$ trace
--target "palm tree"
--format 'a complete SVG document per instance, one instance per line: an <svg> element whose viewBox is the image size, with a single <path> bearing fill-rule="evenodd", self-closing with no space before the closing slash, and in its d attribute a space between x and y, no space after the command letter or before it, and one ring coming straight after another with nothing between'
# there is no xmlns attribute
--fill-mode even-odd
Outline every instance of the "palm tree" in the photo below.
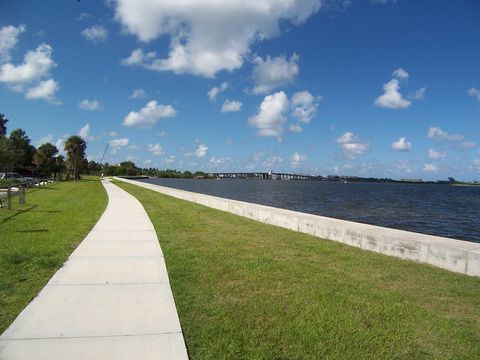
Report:
<svg viewBox="0 0 480 360"><path fill-rule="evenodd" d="M79 136L75 135L71 136L66 140L64 148L67 154L67 162L70 168L73 173L74 181L79 180L80 178L80 172L83 162L85 158L86 142Z"/></svg>

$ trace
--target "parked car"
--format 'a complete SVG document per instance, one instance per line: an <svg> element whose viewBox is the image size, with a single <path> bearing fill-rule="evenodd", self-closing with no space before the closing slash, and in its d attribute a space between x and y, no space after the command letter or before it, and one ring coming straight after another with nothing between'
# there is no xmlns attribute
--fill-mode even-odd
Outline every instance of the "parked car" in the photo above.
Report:
<svg viewBox="0 0 480 360"><path fill-rule="evenodd" d="M22 182L28 180L21 175L17 173L13 172L7 172L5 173L0 173L0 180L13 180Z"/></svg>

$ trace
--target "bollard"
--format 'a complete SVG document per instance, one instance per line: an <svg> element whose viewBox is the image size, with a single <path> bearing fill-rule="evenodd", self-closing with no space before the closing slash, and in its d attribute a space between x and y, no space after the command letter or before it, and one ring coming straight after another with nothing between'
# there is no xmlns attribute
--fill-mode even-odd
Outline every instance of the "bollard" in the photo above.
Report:
<svg viewBox="0 0 480 360"><path fill-rule="evenodd" d="M25 205L25 187L23 186L21 186L19 190L19 204L21 205Z"/></svg>
<svg viewBox="0 0 480 360"><path fill-rule="evenodd" d="M9 184L7 192L7 209L10 210L12 209L11 192L11 185Z"/></svg>

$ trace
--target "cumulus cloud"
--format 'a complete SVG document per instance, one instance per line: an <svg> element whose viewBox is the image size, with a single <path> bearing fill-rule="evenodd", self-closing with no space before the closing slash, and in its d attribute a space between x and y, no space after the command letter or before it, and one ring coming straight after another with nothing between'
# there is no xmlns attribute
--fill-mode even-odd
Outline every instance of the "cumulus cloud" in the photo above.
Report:
<svg viewBox="0 0 480 360"><path fill-rule="evenodd" d="M469 89L467 93L471 96L475 98L479 103L480 101L480 90L473 87Z"/></svg>
<svg viewBox="0 0 480 360"><path fill-rule="evenodd" d="M200 158L202 158L206 156L208 150L208 146L207 146L204 144L199 144L197 149L195 151L195 155Z"/></svg>
<svg viewBox="0 0 480 360"><path fill-rule="evenodd" d="M283 127L286 120L285 114L288 110L289 102L287 95L282 91L266 96L262 102L256 115L250 117L249 122L250 124L258 129L256 133L260 136L272 136L280 139L284 131Z"/></svg>
<svg viewBox="0 0 480 360"><path fill-rule="evenodd" d="M96 100L93 100L85 99L80 102L79 102L78 106L80 109L92 111L97 109L100 107L100 103Z"/></svg>
<svg viewBox="0 0 480 360"><path fill-rule="evenodd" d="M14 85L17 84L29 83L39 79L47 75L52 68L56 66L56 65L52 59L52 54L53 50L50 45L43 43L34 50L29 50L24 57L24 60L22 64L16 66L10 63L3 64L0 68L0 81L5 83Z"/></svg>
<svg viewBox="0 0 480 360"><path fill-rule="evenodd" d="M436 140L440 140L455 141L455 142L462 141L464 140L464 136L459 134L450 134L443 130L439 127L430 127L428 133L428 138Z"/></svg>
<svg viewBox="0 0 480 360"><path fill-rule="evenodd" d="M395 109L402 109L407 108L411 106L411 102L403 98L399 90L399 79L391 79L388 83L384 84L383 88L384 90L384 94L378 97L375 101L375 105L381 107Z"/></svg>
<svg viewBox="0 0 480 360"><path fill-rule="evenodd" d="M310 92L306 91L296 92L292 97L291 102L292 109L291 113L293 117L300 121L304 123L309 123L311 119L315 116L317 110L319 98L315 98Z"/></svg>
<svg viewBox="0 0 480 360"><path fill-rule="evenodd" d="M253 59L254 64L253 77L255 85L252 91L255 94L265 94L278 87L292 84L299 72L299 67L297 63L299 59L298 54L294 54L288 59L284 56L272 58L269 55L264 61L261 57L257 56Z"/></svg>
<svg viewBox="0 0 480 360"><path fill-rule="evenodd" d="M161 155L165 154L165 153L162 147L159 143L155 144L149 144L148 147L148 151L155 155Z"/></svg>
<svg viewBox="0 0 480 360"><path fill-rule="evenodd" d="M398 79L403 80L408 79L409 77L409 73L403 69L401 68L397 69L392 73L392 76Z"/></svg>
<svg viewBox="0 0 480 360"><path fill-rule="evenodd" d="M407 137L400 137L398 140L392 143L392 149L396 150L397 151L407 151L411 150L412 146L411 142L408 142L406 138Z"/></svg>
<svg viewBox="0 0 480 360"><path fill-rule="evenodd" d="M360 155L367 151L369 147L369 143L363 141L357 136L351 132L346 132L335 141L340 144L340 145L346 158L352 160L356 158L356 156Z"/></svg>
<svg viewBox="0 0 480 360"><path fill-rule="evenodd" d="M281 23L290 23L297 25L303 22L320 8L320 0L265 0L229 1L207 0L202 1L190 0L168 2L144 0L116 0L114 4L116 19L122 24L125 31L136 36L140 40L146 43L165 35L170 37L170 50L167 58L155 58L142 65L150 69L161 71L172 71L176 73L189 73L212 78L221 70L233 71L240 68L253 43L279 35L281 31Z"/></svg>
<svg viewBox="0 0 480 360"><path fill-rule="evenodd" d="M127 138L118 138L120 139L115 139L110 141L109 144L111 148L111 152L112 154L116 154L120 148L127 146L129 142L129 139Z"/></svg>
<svg viewBox="0 0 480 360"><path fill-rule="evenodd" d="M25 31L26 27L22 25L19 27L7 26L0 29L0 81L6 84L12 91L23 93L27 99L42 99L54 104L60 104L60 101L56 99L55 95L60 87L58 82L51 78L43 80L50 75L50 70L56 66L52 58L53 49L50 45L43 43L38 46L35 50L29 50L24 56L23 63L17 65L7 62L1 64L2 62L10 60L10 50L18 43L18 35Z"/></svg>
<svg viewBox="0 0 480 360"><path fill-rule="evenodd" d="M291 157L290 156L291 166L295 168L303 164L304 162L307 158L306 156L301 154L297 152L295 152Z"/></svg>
<svg viewBox="0 0 480 360"><path fill-rule="evenodd" d="M222 113L231 112L236 112L240 111L242 106L242 102L233 100L231 101L227 99L223 104L221 110Z"/></svg>
<svg viewBox="0 0 480 360"><path fill-rule="evenodd" d="M20 34L26 31L26 25L21 25L17 27L10 25L0 28L0 62L7 62L11 60L11 57L10 53L12 49L16 46L18 42L18 38Z"/></svg>
<svg viewBox="0 0 480 360"><path fill-rule="evenodd" d="M82 31L81 34L85 39L91 42L96 44L98 43L105 42L108 38L108 32L106 28L104 26L100 25L94 25L92 26L87 28Z"/></svg>
<svg viewBox="0 0 480 360"><path fill-rule="evenodd" d="M426 163L425 165L424 163L423 171L426 172L436 172L438 169L436 165L431 163Z"/></svg>
<svg viewBox="0 0 480 360"><path fill-rule="evenodd" d="M115 137L119 135L118 132L114 131L110 131L108 134L109 136L114 137Z"/></svg>
<svg viewBox="0 0 480 360"><path fill-rule="evenodd" d="M433 149L430 148L428 152L428 156L430 159L437 160L442 159L446 157L446 153L442 153Z"/></svg>
<svg viewBox="0 0 480 360"><path fill-rule="evenodd" d="M78 135L84 139L88 139L90 130L90 126L88 123L80 129L78 133Z"/></svg>
<svg viewBox="0 0 480 360"><path fill-rule="evenodd" d="M60 101L55 97L55 93L60 89L58 82L52 79L47 79L49 80L42 81L38 83L32 87L27 89L25 95L27 99L42 99L47 101L53 104L60 104Z"/></svg>
<svg viewBox="0 0 480 360"><path fill-rule="evenodd" d="M146 94L145 90L141 89L135 89L130 96L130 99L137 99L142 98L146 96Z"/></svg>
<svg viewBox="0 0 480 360"><path fill-rule="evenodd" d="M141 109L137 112L132 111L124 118L123 125L128 126L137 126L141 128L150 128L154 126L161 118L170 118L176 116L176 110L170 105L162 105L157 103L157 101L150 101Z"/></svg>
<svg viewBox="0 0 480 360"><path fill-rule="evenodd" d="M212 102L216 100L217 95L226 90L227 90L228 86L228 84L227 82L223 82L219 87L215 86L210 89L207 94L209 98Z"/></svg>
<svg viewBox="0 0 480 360"><path fill-rule="evenodd" d="M297 124L292 124L290 125L289 126L289 131L297 133L302 132L302 130L303 130L301 126Z"/></svg>

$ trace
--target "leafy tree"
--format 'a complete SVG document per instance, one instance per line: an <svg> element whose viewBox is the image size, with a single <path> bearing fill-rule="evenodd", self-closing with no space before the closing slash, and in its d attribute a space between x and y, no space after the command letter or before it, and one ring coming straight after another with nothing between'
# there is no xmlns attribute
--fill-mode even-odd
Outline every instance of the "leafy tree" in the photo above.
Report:
<svg viewBox="0 0 480 360"><path fill-rule="evenodd" d="M184 171L182 175L183 178L193 178L193 174L189 171Z"/></svg>
<svg viewBox="0 0 480 360"><path fill-rule="evenodd" d="M80 173L82 169L83 162L85 159L86 143L79 135L70 136L66 141L64 148L67 154L67 166L73 174L74 181L79 180L80 178Z"/></svg>
<svg viewBox="0 0 480 360"><path fill-rule="evenodd" d="M0 170L5 171L11 171L12 169L15 165L16 159L16 155L14 151L13 150L10 139L3 136L0 136Z"/></svg>
<svg viewBox="0 0 480 360"><path fill-rule="evenodd" d="M9 120L5 117L5 115L0 113L0 137L4 137L6 134L6 129L7 131L6 125Z"/></svg>
<svg viewBox="0 0 480 360"><path fill-rule="evenodd" d="M31 167L33 162L33 157L36 151L35 147L30 144L30 138L28 137L23 129L18 128L11 132L9 137L10 143L11 148L15 154L15 159L14 166L26 168L27 167Z"/></svg>
<svg viewBox="0 0 480 360"><path fill-rule="evenodd" d="M55 159L54 173L55 177L59 177L57 176L60 175L65 171L65 159L63 155L58 155Z"/></svg>
<svg viewBox="0 0 480 360"><path fill-rule="evenodd" d="M34 162L37 166L40 171L48 176L49 176L55 171L56 159L55 155L58 153L58 149L50 143L45 143L38 148L34 156Z"/></svg>

